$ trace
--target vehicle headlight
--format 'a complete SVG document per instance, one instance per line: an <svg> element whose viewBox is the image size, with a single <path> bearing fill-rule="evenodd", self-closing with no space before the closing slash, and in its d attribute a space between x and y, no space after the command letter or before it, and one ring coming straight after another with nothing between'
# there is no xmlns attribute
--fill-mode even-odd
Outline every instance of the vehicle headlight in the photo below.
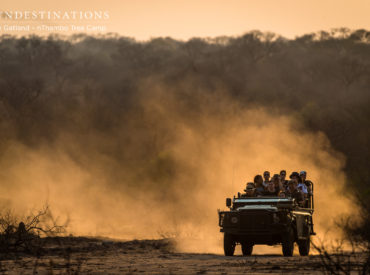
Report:
<svg viewBox="0 0 370 275"><path fill-rule="evenodd" d="M230 222L236 224L238 222L238 218L234 216L235 217L231 217L230 221L232 221Z"/></svg>

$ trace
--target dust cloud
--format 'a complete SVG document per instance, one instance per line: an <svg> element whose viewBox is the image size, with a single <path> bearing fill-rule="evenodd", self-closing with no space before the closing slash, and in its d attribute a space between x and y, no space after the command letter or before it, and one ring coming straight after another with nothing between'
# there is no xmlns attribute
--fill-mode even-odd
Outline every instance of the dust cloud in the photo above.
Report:
<svg viewBox="0 0 370 275"><path fill-rule="evenodd" d="M293 171L307 170L309 179L315 183L315 228L319 236L323 236L329 229L331 236L340 233L333 226L335 219L350 211L353 206L344 192L346 178L342 170L345 158L331 149L328 139L321 133L310 133L301 128L297 118L285 116L275 110L258 106L243 108L220 88L212 92L192 91L191 96L186 91L189 87L184 81L181 87L166 85L151 81L143 81L137 95L137 108L128 111L119 118L114 134L106 135L86 125L83 129L61 128L55 141L32 147L14 140L8 144L0 160L0 202L2 206L11 208L18 213L25 213L30 209L37 209L47 202L57 217L70 219L68 232L74 235L103 236L121 239L175 237L179 251L222 253L222 235L219 231L217 209L225 209L225 197L231 197L245 188L245 184L267 169L273 174L285 168L288 174ZM85 120L81 114L77 119Z"/></svg>

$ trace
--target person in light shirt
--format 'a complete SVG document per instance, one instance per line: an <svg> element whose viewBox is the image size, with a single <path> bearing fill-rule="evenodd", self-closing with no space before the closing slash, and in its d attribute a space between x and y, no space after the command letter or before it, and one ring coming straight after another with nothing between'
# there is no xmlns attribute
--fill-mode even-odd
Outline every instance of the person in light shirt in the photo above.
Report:
<svg viewBox="0 0 370 275"><path fill-rule="evenodd" d="M310 180L306 180L307 174L307 172L305 171L301 171L299 175L300 175L300 182L302 182L306 187L307 191L309 195L312 195L312 185L313 185L311 181Z"/></svg>

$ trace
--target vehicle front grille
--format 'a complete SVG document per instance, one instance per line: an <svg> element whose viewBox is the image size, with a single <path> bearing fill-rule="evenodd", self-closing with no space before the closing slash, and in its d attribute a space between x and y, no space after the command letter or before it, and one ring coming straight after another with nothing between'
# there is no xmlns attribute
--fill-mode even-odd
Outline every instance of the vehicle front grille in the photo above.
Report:
<svg viewBox="0 0 370 275"><path fill-rule="evenodd" d="M269 213L241 213L240 217L241 217L240 225L240 229L249 230L268 230L270 226L272 223L272 215Z"/></svg>

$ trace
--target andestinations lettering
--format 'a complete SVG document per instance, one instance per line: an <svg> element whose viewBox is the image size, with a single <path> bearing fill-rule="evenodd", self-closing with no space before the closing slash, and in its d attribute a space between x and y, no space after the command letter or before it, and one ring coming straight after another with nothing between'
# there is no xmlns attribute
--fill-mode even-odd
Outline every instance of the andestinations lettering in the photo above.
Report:
<svg viewBox="0 0 370 275"><path fill-rule="evenodd" d="M3 20L109 20L110 16L108 11L98 11L94 10L84 11L45 11L41 10L37 11L33 10L27 10L21 11L20 9L15 11L0 11L0 19Z"/></svg>

